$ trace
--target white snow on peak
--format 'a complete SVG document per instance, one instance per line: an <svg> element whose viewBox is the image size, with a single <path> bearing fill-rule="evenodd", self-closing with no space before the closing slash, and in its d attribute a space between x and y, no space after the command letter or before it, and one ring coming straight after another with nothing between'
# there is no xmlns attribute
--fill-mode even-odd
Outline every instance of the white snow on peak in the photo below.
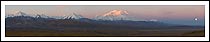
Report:
<svg viewBox="0 0 210 42"><path fill-rule="evenodd" d="M21 11L17 11L15 14L18 16L29 16L27 14Z"/></svg>
<svg viewBox="0 0 210 42"><path fill-rule="evenodd" d="M51 18L49 16L42 14L38 14L34 17L39 18Z"/></svg>
<svg viewBox="0 0 210 42"><path fill-rule="evenodd" d="M75 13L71 14L70 15L65 17L65 19L76 19L85 18L83 16Z"/></svg>
<svg viewBox="0 0 210 42"><path fill-rule="evenodd" d="M104 16L116 16L127 15L129 13L127 11L121 10L113 10L103 15Z"/></svg>
<svg viewBox="0 0 210 42"><path fill-rule="evenodd" d="M128 20L130 18L126 15L128 15L128 12L124 10L113 10L103 15L96 16L94 19L99 20Z"/></svg>

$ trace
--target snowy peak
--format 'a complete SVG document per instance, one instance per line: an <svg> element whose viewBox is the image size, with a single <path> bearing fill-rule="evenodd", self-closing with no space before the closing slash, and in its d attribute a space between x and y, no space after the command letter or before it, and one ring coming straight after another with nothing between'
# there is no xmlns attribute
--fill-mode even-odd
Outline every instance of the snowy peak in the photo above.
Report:
<svg viewBox="0 0 210 42"><path fill-rule="evenodd" d="M36 17L37 18L51 18L48 16L43 14L39 15L41 14L37 14Z"/></svg>
<svg viewBox="0 0 210 42"><path fill-rule="evenodd" d="M104 16L114 16L127 15L128 13L128 12L123 10L113 10L103 15Z"/></svg>
<svg viewBox="0 0 210 42"><path fill-rule="evenodd" d="M99 20L128 20L130 18L126 15L128 15L128 12L124 10L113 10L105 14L101 15L95 17L94 19Z"/></svg>
<svg viewBox="0 0 210 42"><path fill-rule="evenodd" d="M84 17L78 14L74 13L70 15L65 17L65 19L77 19L84 18Z"/></svg>
<svg viewBox="0 0 210 42"><path fill-rule="evenodd" d="M27 16L27 14L21 11L17 11L15 14L19 16Z"/></svg>

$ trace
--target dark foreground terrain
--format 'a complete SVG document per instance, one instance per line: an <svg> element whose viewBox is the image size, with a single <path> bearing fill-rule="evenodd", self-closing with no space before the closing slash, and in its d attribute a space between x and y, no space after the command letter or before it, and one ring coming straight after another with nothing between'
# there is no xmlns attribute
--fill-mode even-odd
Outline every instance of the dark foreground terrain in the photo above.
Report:
<svg viewBox="0 0 210 42"><path fill-rule="evenodd" d="M204 34L204 29L181 29L183 28L175 29L142 29L144 28L140 29L134 29L136 30L132 29L98 29L94 28L90 29L80 28L70 28L60 29L56 28L52 29L40 29L42 28L36 29L38 28L34 29L24 29L26 28L22 29L18 28L19 29L6 29L6 36L10 37L14 36L13 37L15 36L20 37L18 36L22 37L21 36L25 37L23 36L30 37L35 37L33 36L38 37L36 36L41 37L47 37L51 36L56 37L61 37L65 36L72 37L82 37L80 36L85 37L83 36L89 37L91 36L92 37L94 36L99 37L97 36L102 37L123 37L121 36L129 37L127 36L132 37L136 37L134 36L143 37L160 37L158 36L165 37L204 37L205 33Z"/></svg>
<svg viewBox="0 0 210 42"><path fill-rule="evenodd" d="M6 18L6 36L9 37L53 37L62 37L66 36L71 37L137 37L135 36L142 37L180 37L203 37L205 36L204 29L206 27L202 26L192 26L180 25L168 24L160 22L146 21L127 21L123 20L115 21L109 21L97 20L85 19L87 18L81 19L62 19L44 18L38 17L38 18L26 16L17 16L13 17L10 17Z"/></svg>

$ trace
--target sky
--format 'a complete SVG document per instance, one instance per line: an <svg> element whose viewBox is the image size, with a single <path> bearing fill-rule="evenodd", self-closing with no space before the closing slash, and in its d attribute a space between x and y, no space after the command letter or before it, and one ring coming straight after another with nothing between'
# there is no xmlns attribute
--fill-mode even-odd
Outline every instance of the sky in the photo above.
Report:
<svg viewBox="0 0 210 42"><path fill-rule="evenodd" d="M205 17L205 6L203 5L6 5L6 14L13 14L18 11L21 11L27 13L31 15L40 14L44 14L50 16L64 16L69 15L73 13L76 13L81 15L87 18L93 18L97 15L102 15L107 13L113 10L124 10L128 12L128 15L133 17L137 19L138 20L149 20L154 19L162 22L174 24L192 25L204 25ZM198 20L195 20L196 19Z"/></svg>

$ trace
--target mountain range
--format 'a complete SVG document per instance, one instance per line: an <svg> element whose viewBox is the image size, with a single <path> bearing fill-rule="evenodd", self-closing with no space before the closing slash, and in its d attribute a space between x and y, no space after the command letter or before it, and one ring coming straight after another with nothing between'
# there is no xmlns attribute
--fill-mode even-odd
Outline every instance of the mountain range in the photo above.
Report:
<svg viewBox="0 0 210 42"><path fill-rule="evenodd" d="M16 16L11 16L6 18L6 25L10 27L13 27L21 25L24 27L24 26L28 26L31 25L32 27L36 25L43 26L49 25L50 24L54 24L51 26L60 25L58 26L63 26L67 25L69 26L73 25L82 26L84 25L82 24L87 24L83 26L88 26L90 25L94 26L101 25L119 26L124 27L142 27L149 28L160 27L158 28L163 27L178 26L187 26L185 25L181 25L173 24L165 23L158 21L137 21L127 20L129 19L127 15L128 15L127 11L119 10L114 10L112 11L111 11L103 15L98 16L93 19L86 18L81 15L80 15L76 13L74 13L64 17L61 17L61 19L57 19L43 14L38 14L35 16L30 16L25 13L20 11L15 14L19 14ZM53 22L54 23L49 23L49 22ZM78 23L82 23L80 24L76 24ZM76 23L74 23L75 21Z"/></svg>
<svg viewBox="0 0 210 42"><path fill-rule="evenodd" d="M145 36L168 36L204 36L204 26L198 26L182 25L166 23L159 21L155 20L151 21L133 21L133 20L129 18L127 11L119 10L114 10L105 14L96 16L95 18L91 19L83 17L83 16L76 13L73 13L62 17L56 16L49 16L42 14L38 14L34 16L29 15L26 13L20 11L15 14L17 15L12 15L6 16L5 22L6 32L6 36L13 37L22 37L24 36L29 37L27 36L37 37L56 36L79 36L79 37L83 36L87 37L88 36L113 36Z"/></svg>
<svg viewBox="0 0 210 42"><path fill-rule="evenodd" d="M97 15L97 16L91 19L96 20L108 20L112 21L119 20L128 20L133 21L137 19L134 19L129 16L127 11L123 10L113 10L111 11L101 15ZM48 16L43 14L39 14L32 16L34 15L30 15L25 13L21 11L18 11L14 14L10 14L6 15L6 17L10 17L19 16L26 16L37 17L50 18L63 19L67 19L71 18L76 19L85 18L85 17L77 13L73 13L65 16Z"/></svg>

